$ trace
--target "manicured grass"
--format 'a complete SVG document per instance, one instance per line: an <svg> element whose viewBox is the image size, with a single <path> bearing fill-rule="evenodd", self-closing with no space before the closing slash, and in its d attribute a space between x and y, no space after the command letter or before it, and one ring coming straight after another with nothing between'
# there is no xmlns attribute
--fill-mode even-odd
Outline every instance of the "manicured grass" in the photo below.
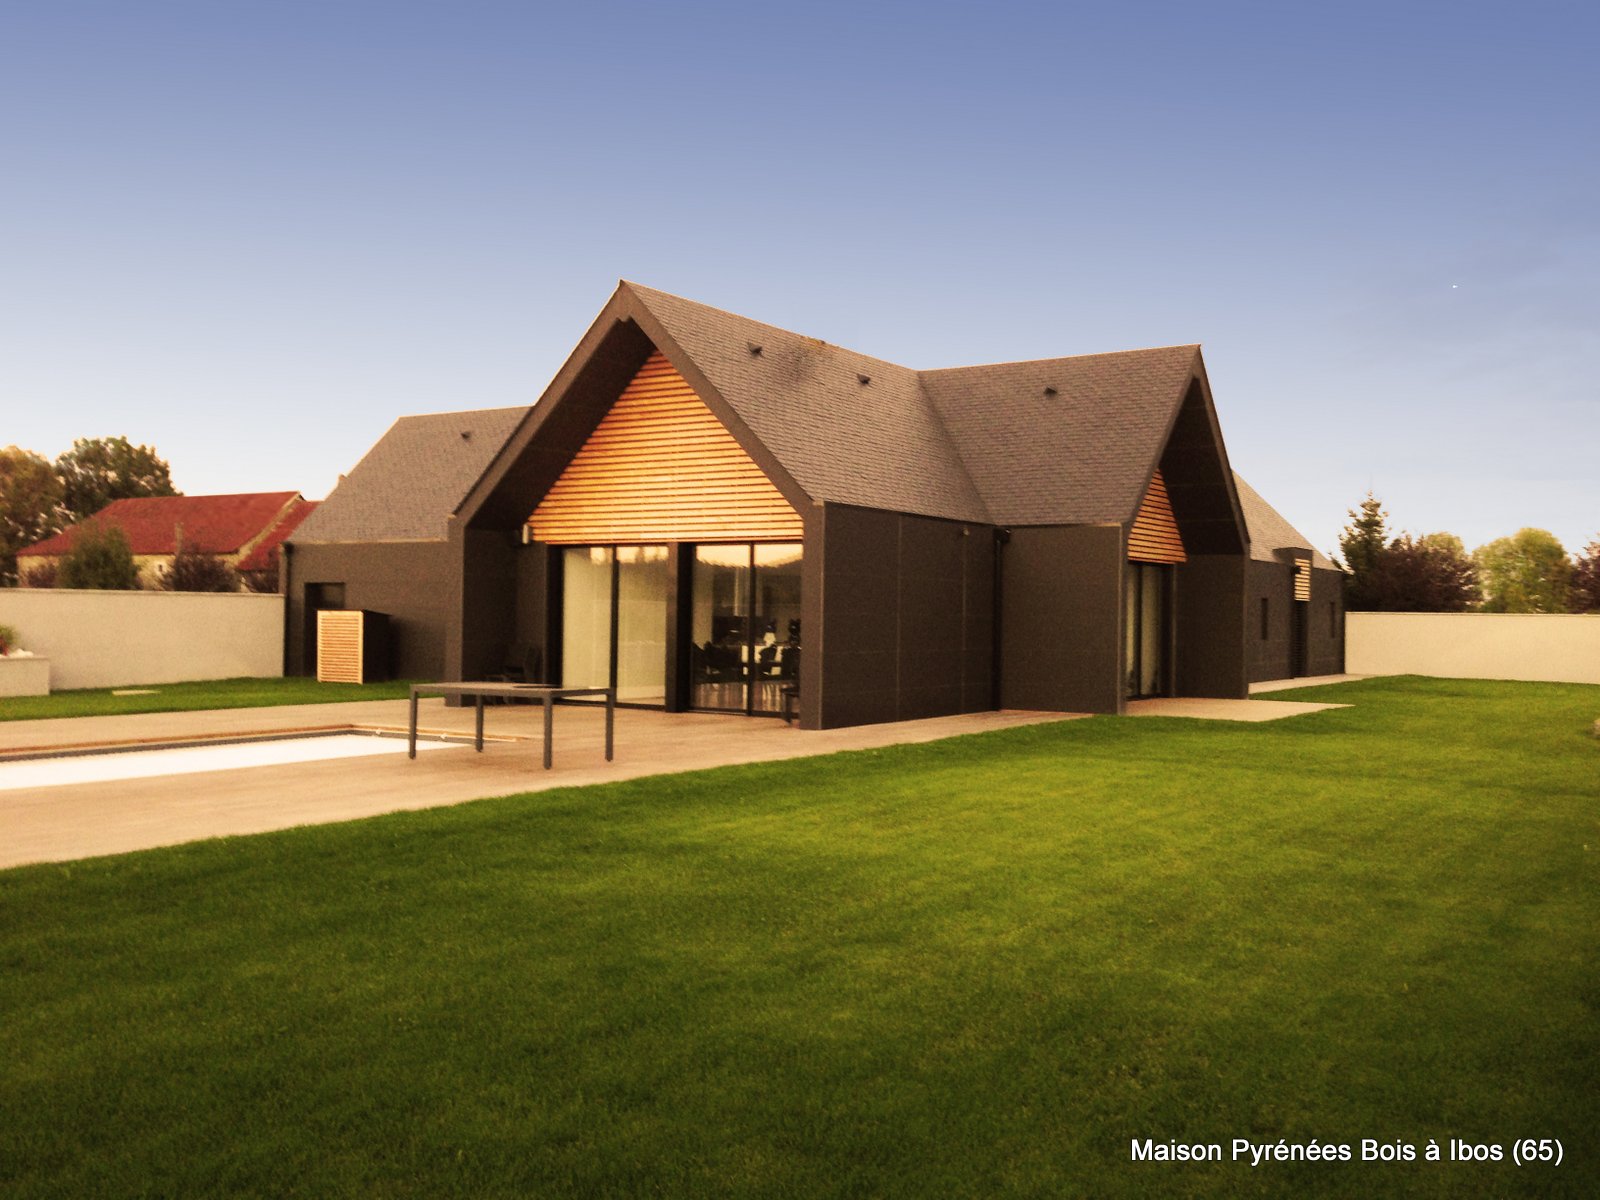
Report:
<svg viewBox="0 0 1600 1200"><path fill-rule="evenodd" d="M409 681L364 684L321 683L311 678L292 677L288 678L248 678L167 684L139 685L139 690L150 689L155 694L115 696L112 689L61 690L48 696L7 698L0 702L0 721L46 718L257 707L407 698L409 694Z"/></svg>
<svg viewBox="0 0 1600 1200"><path fill-rule="evenodd" d="M1600 745L1587 732L1600 711L1600 688L1400 679L1355 683L1304 694L1357 706L1268 725L1101 718L914 746L572 790L0 874L0 1185L8 1195L757 1196L1594 1196L1600 1188L1600 970ZM1351 1143L1357 1162L1130 1163L1133 1138ZM1565 1165L1359 1162L1360 1139L1509 1144L1520 1137L1562 1138Z"/></svg>

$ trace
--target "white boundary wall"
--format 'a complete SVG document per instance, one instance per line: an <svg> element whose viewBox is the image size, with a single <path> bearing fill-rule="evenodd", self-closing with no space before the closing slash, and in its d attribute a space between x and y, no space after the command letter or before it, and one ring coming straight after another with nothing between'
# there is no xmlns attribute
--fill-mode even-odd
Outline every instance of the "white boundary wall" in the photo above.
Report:
<svg viewBox="0 0 1600 1200"><path fill-rule="evenodd" d="M1421 613L1350 612L1346 616L1346 670L1353 674L1414 674L1427 676L1600 684L1600 614L1571 615L1561 614Z"/></svg>
<svg viewBox="0 0 1600 1200"><path fill-rule="evenodd" d="M0 623L16 628L21 647L51 660L51 690L150 684L242 677L282 677L284 604L282 596L247 593L198 593L4 588L0 590Z"/></svg>

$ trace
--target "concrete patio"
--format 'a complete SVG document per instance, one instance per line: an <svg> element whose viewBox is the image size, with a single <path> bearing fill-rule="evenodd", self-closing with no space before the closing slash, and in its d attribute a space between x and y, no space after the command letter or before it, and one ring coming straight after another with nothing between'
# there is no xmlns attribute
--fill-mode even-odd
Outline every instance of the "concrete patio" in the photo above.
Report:
<svg viewBox="0 0 1600 1200"><path fill-rule="evenodd" d="M560 705L555 716L554 770L541 769L542 709L531 706L491 706L486 713L484 753L467 744L432 750L409 761L404 753L347 760L283 764L191 774L0 791L0 867L67 860L457 803L474 799L698 769L924 741L1069 718L1073 714L1003 711L822 731L803 731L769 719L618 709L615 762L607 764L603 754L603 712L594 706ZM143 745L355 728L405 733L406 701L374 702L9 722L0 722L0 756L110 745ZM421 704L419 726L426 733L471 737L474 713L430 698Z"/></svg>

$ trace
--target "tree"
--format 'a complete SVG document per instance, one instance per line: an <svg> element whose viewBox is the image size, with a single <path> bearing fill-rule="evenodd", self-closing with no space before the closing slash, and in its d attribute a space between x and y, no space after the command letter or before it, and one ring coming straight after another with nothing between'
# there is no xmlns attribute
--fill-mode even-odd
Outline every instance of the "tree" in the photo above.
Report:
<svg viewBox="0 0 1600 1200"><path fill-rule="evenodd" d="M1406 532L1380 551L1370 577L1372 608L1379 611L1458 612L1472 607L1479 597L1475 567L1461 540L1451 533L1434 533L1415 538Z"/></svg>
<svg viewBox="0 0 1600 1200"><path fill-rule="evenodd" d="M37 453L9 445L0 452L0 586L16 583L16 554L18 550L49 536L60 528L59 512L62 496L61 485L49 462Z"/></svg>
<svg viewBox="0 0 1600 1200"><path fill-rule="evenodd" d="M84 588L114 590L136 590L139 586L138 572L126 535L120 528L91 520L78 527L71 547L62 560L58 573L58 586L64 588Z"/></svg>
<svg viewBox="0 0 1600 1200"><path fill-rule="evenodd" d="M36 589L56 587L59 569L58 560L47 558L28 568L22 575L21 580L27 587Z"/></svg>
<svg viewBox="0 0 1600 1200"><path fill-rule="evenodd" d="M1346 608L1351 611L1372 610L1375 606L1375 574L1379 558L1387 547L1386 513L1382 510L1380 501L1369 491L1357 510L1347 510L1351 520L1341 535L1339 543L1344 567L1349 574L1346 592Z"/></svg>
<svg viewBox="0 0 1600 1200"><path fill-rule="evenodd" d="M1569 596L1569 604L1574 612L1600 612L1600 535L1587 545L1584 555L1577 559L1572 572Z"/></svg>
<svg viewBox="0 0 1600 1200"><path fill-rule="evenodd" d="M180 545L171 565L162 574L159 584L163 590L189 592L234 592L239 590L240 577L233 567L216 555L202 552Z"/></svg>
<svg viewBox="0 0 1600 1200"><path fill-rule="evenodd" d="M1485 596L1484 611L1520 613L1567 611L1572 565L1558 539L1548 531L1525 527L1512 537L1501 538L1478 548L1473 554Z"/></svg>
<svg viewBox="0 0 1600 1200"><path fill-rule="evenodd" d="M71 449L56 459L55 470L61 482L62 500L68 523L92 516L114 500L134 497L179 495L171 482L169 464L159 457L153 447L132 444L124 437L77 439Z"/></svg>

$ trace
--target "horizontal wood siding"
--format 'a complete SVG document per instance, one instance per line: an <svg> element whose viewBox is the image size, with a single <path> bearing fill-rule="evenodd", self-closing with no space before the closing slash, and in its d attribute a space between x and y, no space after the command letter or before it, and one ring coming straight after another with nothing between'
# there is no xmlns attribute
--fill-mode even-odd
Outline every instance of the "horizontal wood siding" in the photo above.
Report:
<svg viewBox="0 0 1600 1200"><path fill-rule="evenodd" d="M363 612L325 610L318 613L317 678L319 682L363 683Z"/></svg>
<svg viewBox="0 0 1600 1200"><path fill-rule="evenodd" d="M800 540L802 519L684 379L658 351L650 357L534 511L529 521L534 539L547 544L735 540Z"/></svg>
<svg viewBox="0 0 1600 1200"><path fill-rule="evenodd" d="M1296 558L1295 563L1296 570L1294 586L1294 598L1298 601L1309 601L1311 597L1311 560L1307 558Z"/></svg>
<svg viewBox="0 0 1600 1200"><path fill-rule="evenodd" d="M1160 469L1155 473L1129 534L1128 557L1131 561L1174 564L1186 562L1186 554Z"/></svg>

